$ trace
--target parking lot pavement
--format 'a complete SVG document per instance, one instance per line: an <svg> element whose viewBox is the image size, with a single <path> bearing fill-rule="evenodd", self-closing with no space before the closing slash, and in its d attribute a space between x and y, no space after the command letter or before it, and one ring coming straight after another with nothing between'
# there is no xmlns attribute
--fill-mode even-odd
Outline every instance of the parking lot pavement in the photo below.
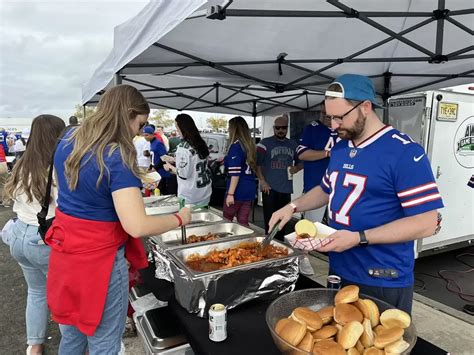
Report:
<svg viewBox="0 0 474 355"><path fill-rule="evenodd" d="M15 260L11 257L8 246L0 242L0 312L1 316L0 327L0 352L3 354L21 354L25 353L26 347L26 333L25 320L26 298L27 286L20 267ZM59 328L56 323L50 320L48 330L46 347L46 351L51 354L56 354L60 338ZM11 208L6 208L0 205L0 227L2 227L8 220L14 216Z"/></svg>
<svg viewBox="0 0 474 355"><path fill-rule="evenodd" d="M11 256L7 245L0 241L0 319L0 354L5 355L11 355L24 354L27 346L26 341L25 312L26 307L27 287L21 268ZM50 354L57 354L60 340L60 333L57 324L50 319L49 322L45 353ZM127 355L139 355L144 354L141 342L138 337L124 338ZM11 208L6 208L0 205L0 230L8 220L14 216Z"/></svg>

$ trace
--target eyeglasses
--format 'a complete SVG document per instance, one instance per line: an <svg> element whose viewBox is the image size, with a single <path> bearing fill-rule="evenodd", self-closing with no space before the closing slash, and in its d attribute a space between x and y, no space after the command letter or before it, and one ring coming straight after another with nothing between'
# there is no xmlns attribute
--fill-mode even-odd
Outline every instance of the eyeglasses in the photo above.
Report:
<svg viewBox="0 0 474 355"><path fill-rule="evenodd" d="M353 107L348 111L342 115L338 116L339 115L326 115L327 118L333 120L337 123L339 124L343 122L344 117L351 113L354 110L364 102L363 100Z"/></svg>
<svg viewBox="0 0 474 355"><path fill-rule="evenodd" d="M285 130L289 127L287 126L275 126L273 127L277 130Z"/></svg>

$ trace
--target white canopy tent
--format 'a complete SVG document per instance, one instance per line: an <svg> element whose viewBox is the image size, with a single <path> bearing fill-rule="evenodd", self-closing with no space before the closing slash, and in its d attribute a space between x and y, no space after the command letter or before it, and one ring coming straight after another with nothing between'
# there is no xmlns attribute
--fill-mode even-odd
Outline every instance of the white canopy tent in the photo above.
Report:
<svg viewBox="0 0 474 355"><path fill-rule="evenodd" d="M114 49L83 88L83 104L95 104L106 87L121 82L138 87L147 98L152 108L165 108L250 115L275 114L283 112L312 110L322 100L325 87L337 76L344 73L357 73L371 76L381 100L406 92L451 86L474 82L474 46L473 35L474 11L471 0L403 0L393 1L363 0L329 0L325 2L310 0L208 0L191 0L169 1L151 1L135 18L115 28Z"/></svg>

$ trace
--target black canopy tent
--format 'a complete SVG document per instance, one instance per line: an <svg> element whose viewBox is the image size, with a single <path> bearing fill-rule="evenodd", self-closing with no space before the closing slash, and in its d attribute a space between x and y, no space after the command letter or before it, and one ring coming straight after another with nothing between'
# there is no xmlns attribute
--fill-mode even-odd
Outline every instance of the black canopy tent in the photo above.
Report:
<svg viewBox="0 0 474 355"><path fill-rule="evenodd" d="M212 1L188 0L178 2L155 1L148 4L135 18L116 28L114 49L83 89L83 104L94 104L107 86L122 82L135 86L145 95L152 108L162 108L240 114L253 116L294 111L309 111L315 108L322 99L325 88L338 75L349 72L367 75L373 79L378 94L383 102L393 95L416 91L474 82L474 47L473 35L474 11L469 0L432 0L384 2L372 0L359 1L261 0ZM170 19L177 10L172 7L181 9L185 7L189 13L173 22L174 27L166 33L153 30L156 24ZM121 34L130 32L139 34L148 33L148 43L142 43L139 48L132 43L120 43ZM118 62L117 58L132 58Z"/></svg>

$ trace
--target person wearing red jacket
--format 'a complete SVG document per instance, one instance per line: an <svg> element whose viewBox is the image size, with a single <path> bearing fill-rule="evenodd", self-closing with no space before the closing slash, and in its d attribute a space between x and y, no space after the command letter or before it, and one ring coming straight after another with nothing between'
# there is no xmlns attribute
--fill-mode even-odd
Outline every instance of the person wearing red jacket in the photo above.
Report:
<svg viewBox="0 0 474 355"><path fill-rule="evenodd" d="M146 101L138 90L128 85L119 85L107 91L102 97L94 114L84 119L81 125L68 131L59 144L54 157L54 164L57 174L59 191L56 217L46 236L46 241L51 248L47 285L48 304L54 320L59 323L62 337L58 354L84 354L87 348L90 355L103 354L116 354L120 351L127 313L128 297L128 275L125 257L135 269L146 267L147 263L142 243L138 238L160 234L188 223L191 219L190 210L185 208L173 215L147 216L140 190L142 186L141 173L137 165L133 138L145 124L150 110Z"/></svg>

